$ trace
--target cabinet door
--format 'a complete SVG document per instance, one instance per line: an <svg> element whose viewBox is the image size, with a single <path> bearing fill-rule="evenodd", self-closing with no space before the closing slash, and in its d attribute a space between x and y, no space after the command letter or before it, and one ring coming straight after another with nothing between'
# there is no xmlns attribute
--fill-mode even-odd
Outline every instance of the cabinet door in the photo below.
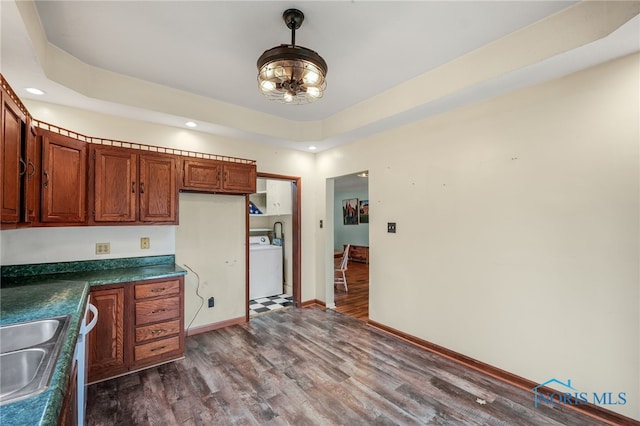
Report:
<svg viewBox="0 0 640 426"><path fill-rule="evenodd" d="M149 222L177 222L177 169L176 165L177 161L176 157L168 155L140 154L140 181L139 185L140 199L139 220Z"/></svg>
<svg viewBox="0 0 640 426"><path fill-rule="evenodd" d="M23 198L24 202L23 213L23 221L26 223L36 222L38 219L37 211L38 213L37 203L39 196L39 187L37 184L37 172L39 169L39 164L37 152L37 129L33 126L28 126L24 150L24 161L26 165L26 169L23 178L24 187L23 188Z"/></svg>
<svg viewBox="0 0 640 426"><path fill-rule="evenodd" d="M87 169L87 146L84 142L49 131L43 131L42 144L42 182L41 221L46 222L69 223L81 223L86 222L86 191Z"/></svg>
<svg viewBox="0 0 640 426"><path fill-rule="evenodd" d="M124 312L125 290L123 286L116 288L91 290L91 302L98 310L98 320L93 330L88 336L88 382L99 380L127 371L125 360L124 346L125 342L124 329Z"/></svg>
<svg viewBox="0 0 640 426"><path fill-rule="evenodd" d="M222 165L219 161L211 160L195 160L185 159L183 162L183 175L182 188L187 189L216 192L221 189Z"/></svg>
<svg viewBox="0 0 640 426"><path fill-rule="evenodd" d="M137 154L133 150L98 146L92 147L93 171L93 214L95 222L126 222L137 221L137 200L139 188L137 180Z"/></svg>
<svg viewBox="0 0 640 426"><path fill-rule="evenodd" d="M281 180L275 180L271 179L266 181L267 195L267 212L270 214L283 215L292 214L292 209L293 187L291 181Z"/></svg>
<svg viewBox="0 0 640 426"><path fill-rule="evenodd" d="M63 399L58 422L59 426L78 426L78 393L77 382L78 366L76 361L74 361L71 372L68 379L67 391Z"/></svg>
<svg viewBox="0 0 640 426"><path fill-rule="evenodd" d="M1 164L0 175L2 192L1 197L1 222L6 223L17 223L20 219L21 185L21 175L26 172L26 165L21 157L21 153L26 127L26 116L4 91L1 96L1 143Z"/></svg>
<svg viewBox="0 0 640 426"><path fill-rule="evenodd" d="M224 174L223 189L229 192L247 194L256 193L256 166L247 164L237 164L231 163L229 164L224 164L223 169Z"/></svg>

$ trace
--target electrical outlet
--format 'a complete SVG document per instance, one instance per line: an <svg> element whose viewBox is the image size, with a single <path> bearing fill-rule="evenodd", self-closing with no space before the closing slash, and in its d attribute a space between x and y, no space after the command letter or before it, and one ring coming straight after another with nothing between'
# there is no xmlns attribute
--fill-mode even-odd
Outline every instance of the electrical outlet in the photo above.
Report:
<svg viewBox="0 0 640 426"><path fill-rule="evenodd" d="M388 222L388 226L387 231L389 233L396 233L396 230L397 226L395 222Z"/></svg>
<svg viewBox="0 0 640 426"><path fill-rule="evenodd" d="M210 297L208 300L208 307L210 308L214 307L214 297Z"/></svg>
<svg viewBox="0 0 640 426"><path fill-rule="evenodd" d="M110 254L110 243L106 242L108 243L96 243L96 254L100 254L98 255L105 254Z"/></svg>
<svg viewBox="0 0 640 426"><path fill-rule="evenodd" d="M143 249L149 249L150 247L150 238L148 237L141 237L140 240L140 248Z"/></svg>

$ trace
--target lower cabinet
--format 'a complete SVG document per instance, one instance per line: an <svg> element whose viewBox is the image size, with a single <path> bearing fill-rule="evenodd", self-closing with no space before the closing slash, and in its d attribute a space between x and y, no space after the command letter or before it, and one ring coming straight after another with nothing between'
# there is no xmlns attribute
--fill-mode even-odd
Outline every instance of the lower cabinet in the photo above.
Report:
<svg viewBox="0 0 640 426"><path fill-rule="evenodd" d="M127 371L127 364L125 358L125 288L123 284L116 287L112 286L91 290L91 300L98 310L98 320L93 330L88 336L87 342L89 347L87 364L89 382L97 381L122 374Z"/></svg>
<svg viewBox="0 0 640 426"><path fill-rule="evenodd" d="M59 426L78 426L78 394L77 381L78 367L77 362L74 361L71 372L68 379L68 383L67 392L64 397L58 421Z"/></svg>
<svg viewBox="0 0 640 426"><path fill-rule="evenodd" d="M150 283L139 283L135 285L134 290L135 307L133 308L135 325L133 329L133 355L132 366L139 367L154 364L170 359L183 356L184 352L183 308L184 304L183 283L183 278L166 281L161 281Z"/></svg>
<svg viewBox="0 0 640 426"><path fill-rule="evenodd" d="M184 355L184 277L178 277L170 279L148 280L92 288L91 293L92 302L98 309L99 315L97 324L89 339L88 379L90 383L111 378L154 365L180 358Z"/></svg>

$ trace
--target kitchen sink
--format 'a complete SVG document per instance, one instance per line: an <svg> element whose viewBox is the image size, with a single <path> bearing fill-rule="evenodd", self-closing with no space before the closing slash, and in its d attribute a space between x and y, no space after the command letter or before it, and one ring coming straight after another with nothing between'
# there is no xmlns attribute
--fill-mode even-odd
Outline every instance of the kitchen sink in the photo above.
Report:
<svg viewBox="0 0 640 426"><path fill-rule="evenodd" d="M28 322L7 325L0 327L0 404L36 395L48 387L69 323L69 316L64 316Z"/></svg>
<svg viewBox="0 0 640 426"><path fill-rule="evenodd" d="M52 339L60 329L61 319L54 318L9 325L0 327L0 353L5 353L20 349L31 347L44 343Z"/></svg>

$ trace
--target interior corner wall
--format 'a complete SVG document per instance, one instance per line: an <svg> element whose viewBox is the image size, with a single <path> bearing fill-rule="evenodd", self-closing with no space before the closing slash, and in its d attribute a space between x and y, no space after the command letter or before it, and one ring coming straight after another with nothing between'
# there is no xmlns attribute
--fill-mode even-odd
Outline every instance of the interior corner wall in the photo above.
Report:
<svg viewBox="0 0 640 426"><path fill-rule="evenodd" d="M318 154L319 181L349 173L352 167L369 170L370 230L370 244L377 249L370 253L370 319L539 383L555 378L570 381L583 392L626 392L626 404L604 407L640 420L640 316L639 227L640 55L635 54L555 80L414 123ZM385 222L398 222L396 234L386 233Z"/></svg>

